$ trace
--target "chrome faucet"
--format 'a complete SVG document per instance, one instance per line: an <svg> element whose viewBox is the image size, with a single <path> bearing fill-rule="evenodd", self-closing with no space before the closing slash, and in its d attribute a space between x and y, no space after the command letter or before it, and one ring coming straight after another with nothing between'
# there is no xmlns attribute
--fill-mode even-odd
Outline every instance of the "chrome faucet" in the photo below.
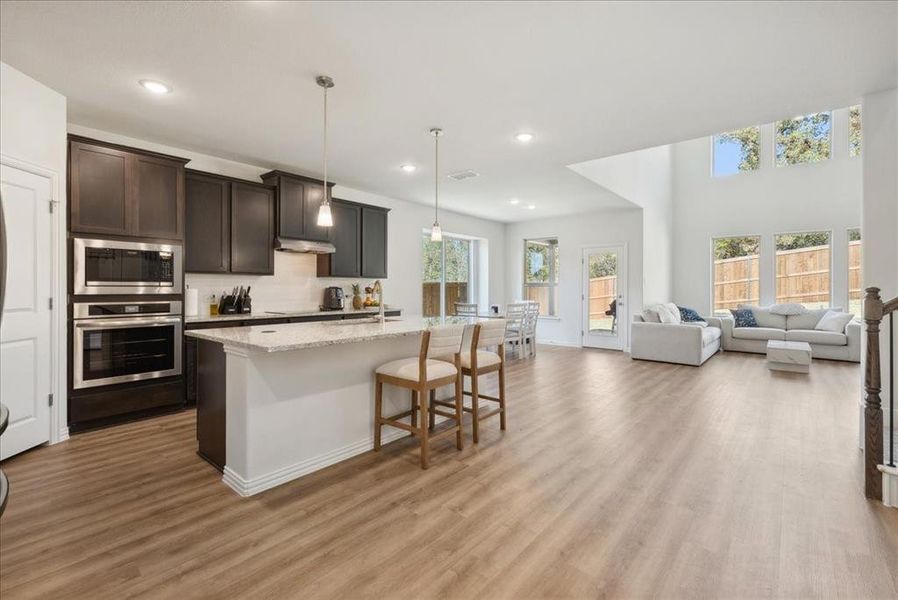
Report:
<svg viewBox="0 0 898 600"><path fill-rule="evenodd" d="M373 286L373 291L378 294L379 313L378 317L381 323L385 323L385 311L383 297L383 287L380 280L376 280Z"/></svg>

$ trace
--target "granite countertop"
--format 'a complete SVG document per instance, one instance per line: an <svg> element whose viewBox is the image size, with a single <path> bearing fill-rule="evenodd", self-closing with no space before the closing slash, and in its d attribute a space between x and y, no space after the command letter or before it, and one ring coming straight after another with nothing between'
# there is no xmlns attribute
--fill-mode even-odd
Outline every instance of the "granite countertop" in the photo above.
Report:
<svg viewBox="0 0 898 600"><path fill-rule="evenodd" d="M418 316L408 318L388 317L383 324L378 320L344 320L332 321L192 330L185 332L186 336L220 343L227 347L253 352L267 353L289 351L310 348L418 335L428 327L442 323L457 324L474 324L482 319L451 317L443 321L437 318L423 318Z"/></svg>
<svg viewBox="0 0 898 600"><path fill-rule="evenodd" d="M317 308L311 309L302 309L278 311L262 311L245 314L211 315L207 314L185 317L185 323L207 323L233 321L245 321L259 319L270 319L313 316L338 315L379 314L379 307L371 307L357 310L351 308L342 310L324 311ZM385 305L385 311L397 311L398 307Z"/></svg>

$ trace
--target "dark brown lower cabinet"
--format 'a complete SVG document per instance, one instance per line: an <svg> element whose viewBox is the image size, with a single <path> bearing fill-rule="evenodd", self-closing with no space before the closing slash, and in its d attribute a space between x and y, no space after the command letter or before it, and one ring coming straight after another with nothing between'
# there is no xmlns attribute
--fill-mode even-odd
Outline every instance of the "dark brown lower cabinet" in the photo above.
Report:
<svg viewBox="0 0 898 600"><path fill-rule="evenodd" d="M198 454L221 471L226 463L226 379L224 375L226 366L225 353L221 344L199 339L196 348L197 430Z"/></svg>
<svg viewBox="0 0 898 600"><path fill-rule="evenodd" d="M125 384L94 389L71 391L68 401L68 414L69 428L72 433L183 408L185 404L185 382L181 376L165 380Z"/></svg>

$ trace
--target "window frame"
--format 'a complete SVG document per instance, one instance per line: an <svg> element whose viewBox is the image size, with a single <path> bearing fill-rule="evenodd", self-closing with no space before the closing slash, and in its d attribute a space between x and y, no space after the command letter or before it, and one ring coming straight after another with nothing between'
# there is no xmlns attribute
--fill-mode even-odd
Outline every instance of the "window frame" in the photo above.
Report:
<svg viewBox="0 0 898 600"><path fill-rule="evenodd" d="M480 251L479 238L458 234L444 233L440 242L440 278L439 283L440 313L439 318L447 317L446 308L446 241L451 239L464 241L468 242L468 254L467 258L468 266L467 297L464 302L471 302L479 296L479 277L475 277L475 254ZM431 234L430 229L422 229L422 242L428 241ZM423 294L424 277L422 273L421 289ZM422 245L422 272L423 270L423 243ZM423 309L423 296L421 305Z"/></svg>
<svg viewBox="0 0 898 600"><path fill-rule="evenodd" d="M715 175L715 154L716 147L715 138L723 134L730 133L736 130L725 131L716 133L709 136L710 150L710 155L709 174L711 179L724 179L735 176L760 171L762 164L760 160L761 156L761 125L752 125L739 128L735 130L742 129L754 128L758 130L758 166L753 169L744 170L738 169L733 173Z"/></svg>
<svg viewBox="0 0 898 600"><path fill-rule="evenodd" d="M828 109L795 116L776 120L772 124L773 128L772 133L772 159L774 168L782 168L806 165L820 164L833 159L835 150L834 145L834 115L835 109ZM778 124L783 121L801 119L809 116L824 113L829 114L829 129L828 133L829 143L829 154L826 159L815 161L810 161L794 163L788 163L779 164L777 155L778 135Z"/></svg>
<svg viewBox="0 0 898 600"><path fill-rule="evenodd" d="M560 242L558 236L544 236L536 238L524 238L523 243L522 268L522 294L525 299L528 298L527 289L545 287L549 289L548 297L549 299L546 315L539 315L539 319L550 318L558 318L558 304L560 304L560 260ZM555 260L551 260L549 266L549 277L550 281L547 283L527 283L527 258L528 244L532 242L550 244L554 242L555 248L558 255L558 267L556 268ZM556 281L551 281L554 274ZM556 292L559 297L556 299Z"/></svg>
<svg viewBox="0 0 898 600"><path fill-rule="evenodd" d="M719 316L715 308L715 241L720 239L741 238L757 238L758 242L758 304L760 305L762 301L763 278L762 276L763 254L763 234L728 234L724 235L717 235L711 236L709 244L709 267L710 271L709 275L710 285L710 312L711 316Z"/></svg>
<svg viewBox="0 0 898 600"><path fill-rule="evenodd" d="M772 272L773 280L773 284L772 297L775 304L780 302L777 296L777 291L776 287L777 281L777 237L783 235L796 235L818 233L827 233L829 236L829 275L828 279L829 287L829 295L828 304L832 308L834 297L834 275L833 271L834 243L834 231L831 229L811 229L807 230L798 230L777 232L772 234L773 250L773 268ZM803 302L799 303L804 306Z"/></svg>

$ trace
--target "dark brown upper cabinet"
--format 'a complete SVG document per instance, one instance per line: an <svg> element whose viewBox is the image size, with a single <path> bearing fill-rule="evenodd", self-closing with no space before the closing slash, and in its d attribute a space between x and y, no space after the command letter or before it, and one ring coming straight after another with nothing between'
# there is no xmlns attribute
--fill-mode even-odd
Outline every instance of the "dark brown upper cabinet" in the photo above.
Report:
<svg viewBox="0 0 898 600"><path fill-rule="evenodd" d="M230 181L187 170L186 178L186 223L185 246L185 271L190 272L228 272L230 268Z"/></svg>
<svg viewBox="0 0 898 600"><path fill-rule="evenodd" d="M362 221L361 242L361 276L371 278L387 278L388 213L388 209L370 206L363 206L361 210Z"/></svg>
<svg viewBox="0 0 898 600"><path fill-rule="evenodd" d="M274 274L275 190L270 186L203 172L188 170L186 189L186 243L185 272L224 272L246 274Z"/></svg>
<svg viewBox="0 0 898 600"><path fill-rule="evenodd" d="M329 228L317 226L318 209L324 197L324 187L321 180L277 170L262 174L262 181L277 188L277 236L281 237L315 241L328 241L330 236ZM328 197L330 198L333 183L328 182Z"/></svg>
<svg viewBox="0 0 898 600"><path fill-rule="evenodd" d="M361 257L362 205L337 199L332 199L331 206L334 224L330 229L328 240L335 246L336 250L333 254L324 254L318 255L318 264L317 275L324 277L361 277Z"/></svg>
<svg viewBox="0 0 898 600"><path fill-rule="evenodd" d="M184 165L188 160L69 135L69 187L70 231L81 233L178 240L184 239Z"/></svg>
<svg viewBox="0 0 898 600"><path fill-rule="evenodd" d="M232 273L274 274L275 192L272 188L251 183L233 182L231 186L231 222L230 269Z"/></svg>

